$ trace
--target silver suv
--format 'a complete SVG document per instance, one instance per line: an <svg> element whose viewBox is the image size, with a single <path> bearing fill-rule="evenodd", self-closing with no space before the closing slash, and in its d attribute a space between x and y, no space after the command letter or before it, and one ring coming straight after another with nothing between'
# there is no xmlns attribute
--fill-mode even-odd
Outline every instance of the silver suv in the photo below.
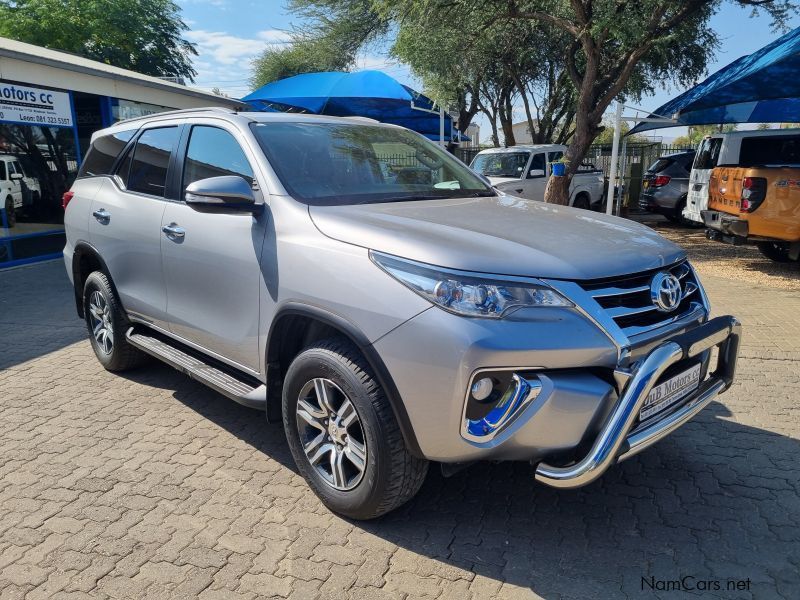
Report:
<svg viewBox="0 0 800 600"><path fill-rule="evenodd" d="M241 404L265 411L268 420L281 420L299 471L328 508L354 518L372 518L396 508L418 492L431 460L441 463L446 475L475 460L529 460L539 482L569 489L591 483L613 464L634 455L690 419L732 383L741 328L733 316L708 320L709 306L701 284L682 250L645 227L625 220L503 195L435 144L408 130L367 120L286 114L240 113L211 109L166 113L124 122L95 134L74 186L65 194L67 242L64 254L80 317L85 319L96 356L107 370L120 371L141 365L152 355Z"/></svg>

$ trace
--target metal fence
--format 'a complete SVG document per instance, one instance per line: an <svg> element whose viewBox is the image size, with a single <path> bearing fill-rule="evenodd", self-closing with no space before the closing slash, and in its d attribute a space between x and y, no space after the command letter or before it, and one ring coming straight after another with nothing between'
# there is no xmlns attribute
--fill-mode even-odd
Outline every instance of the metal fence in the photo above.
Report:
<svg viewBox="0 0 800 600"><path fill-rule="evenodd" d="M642 175L660 156L691 150L694 148L658 143L634 144L626 144L624 148L620 148L618 168L618 175L623 181L624 197L621 204L631 207L637 206L642 187ZM585 162L594 164L596 168L602 170L607 180L610 172L612 148L610 143L600 145L592 145L587 153Z"/></svg>

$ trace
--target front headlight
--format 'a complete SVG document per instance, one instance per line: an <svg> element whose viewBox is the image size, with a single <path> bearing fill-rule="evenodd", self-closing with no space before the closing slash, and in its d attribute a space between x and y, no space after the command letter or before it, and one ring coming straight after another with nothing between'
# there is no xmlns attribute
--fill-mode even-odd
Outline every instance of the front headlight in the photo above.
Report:
<svg viewBox="0 0 800 600"><path fill-rule="evenodd" d="M447 310L461 315L477 317L501 318L520 308L529 307L570 307L572 303L553 289L542 283L504 279L497 277L474 276L468 273L448 270L371 251L370 256L375 263L393 277L429 301Z"/></svg>

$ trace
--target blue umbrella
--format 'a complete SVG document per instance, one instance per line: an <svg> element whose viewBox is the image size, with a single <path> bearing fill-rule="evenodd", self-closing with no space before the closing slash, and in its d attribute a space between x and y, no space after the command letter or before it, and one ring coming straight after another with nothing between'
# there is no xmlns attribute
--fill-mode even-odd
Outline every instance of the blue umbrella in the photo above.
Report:
<svg viewBox="0 0 800 600"><path fill-rule="evenodd" d="M299 75L267 84L242 99L258 110L278 110L288 112L305 112L335 116L362 116L407 127L433 139L439 139L439 116L432 100L379 71L368 70L355 72L324 72ZM460 135L453 127L452 118L445 113L445 139ZM469 140L466 135L456 139Z"/></svg>

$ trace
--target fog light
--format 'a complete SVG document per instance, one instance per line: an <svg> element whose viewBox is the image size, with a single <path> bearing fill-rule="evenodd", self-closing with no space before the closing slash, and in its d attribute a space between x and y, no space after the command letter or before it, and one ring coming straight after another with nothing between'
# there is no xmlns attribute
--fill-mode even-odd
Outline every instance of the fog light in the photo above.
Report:
<svg viewBox="0 0 800 600"><path fill-rule="evenodd" d="M489 397L492 392L494 386L493 379L486 377L475 381L471 387L471 394L474 399L478 401L482 401Z"/></svg>

